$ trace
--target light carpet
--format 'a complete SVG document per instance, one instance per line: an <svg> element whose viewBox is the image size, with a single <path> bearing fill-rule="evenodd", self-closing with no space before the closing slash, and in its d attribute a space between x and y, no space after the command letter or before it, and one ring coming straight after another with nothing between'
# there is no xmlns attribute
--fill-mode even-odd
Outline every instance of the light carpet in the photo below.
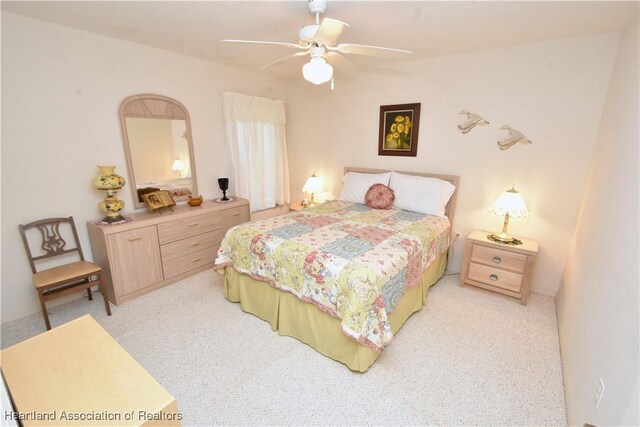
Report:
<svg viewBox="0 0 640 427"><path fill-rule="evenodd" d="M119 306L112 306L113 316L107 318L100 296L93 301L77 300L50 309L50 318L54 327L88 312L176 398L185 425L472 425L567 425L554 298L532 293L526 307L512 300L458 285L459 276L445 276L429 291L424 308L411 317L367 373L361 374L323 356L299 341L273 333L268 324L224 299L221 276L210 270ZM6 347L44 331L44 324L40 313L2 325L2 348Z"/></svg>

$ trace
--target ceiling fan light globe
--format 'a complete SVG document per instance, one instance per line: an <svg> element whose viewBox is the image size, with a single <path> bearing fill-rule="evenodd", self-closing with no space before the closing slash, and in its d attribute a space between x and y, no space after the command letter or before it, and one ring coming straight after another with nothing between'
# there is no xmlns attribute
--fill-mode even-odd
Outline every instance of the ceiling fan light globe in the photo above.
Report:
<svg viewBox="0 0 640 427"><path fill-rule="evenodd" d="M319 57L317 58L312 58L309 63L305 64L303 67L303 75L306 80L314 84L319 85L327 82L332 79L333 73L333 67L326 62L324 58Z"/></svg>

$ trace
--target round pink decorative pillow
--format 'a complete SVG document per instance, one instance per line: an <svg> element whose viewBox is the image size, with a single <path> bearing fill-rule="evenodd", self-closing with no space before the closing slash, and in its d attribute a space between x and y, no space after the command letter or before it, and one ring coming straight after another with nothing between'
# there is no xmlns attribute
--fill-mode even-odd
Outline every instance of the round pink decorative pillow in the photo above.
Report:
<svg viewBox="0 0 640 427"><path fill-rule="evenodd" d="M390 209L395 199L394 191L387 186L379 183L372 185L368 190L365 196L365 204L370 207L374 209Z"/></svg>

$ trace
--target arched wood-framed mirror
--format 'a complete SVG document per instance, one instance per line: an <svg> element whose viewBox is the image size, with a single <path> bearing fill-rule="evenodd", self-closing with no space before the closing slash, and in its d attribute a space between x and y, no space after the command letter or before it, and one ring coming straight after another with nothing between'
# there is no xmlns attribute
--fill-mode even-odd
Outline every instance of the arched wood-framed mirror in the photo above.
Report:
<svg viewBox="0 0 640 427"><path fill-rule="evenodd" d="M137 209L146 206L140 195L151 191L168 190L176 201L185 200L191 195L198 196L193 145L189 113L183 104L169 97L150 94L142 94L128 97L121 103L119 110L120 123L134 205Z"/></svg>

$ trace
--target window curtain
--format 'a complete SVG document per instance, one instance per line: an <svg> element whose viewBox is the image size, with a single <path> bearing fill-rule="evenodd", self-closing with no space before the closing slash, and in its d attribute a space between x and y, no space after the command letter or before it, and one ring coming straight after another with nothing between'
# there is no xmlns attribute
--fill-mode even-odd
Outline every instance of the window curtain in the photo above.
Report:
<svg viewBox="0 0 640 427"><path fill-rule="evenodd" d="M267 209L290 202L289 174L285 133L285 113L283 101L229 92L223 92L223 109L227 144L233 169L230 184L238 196L249 199L252 212Z"/></svg>

